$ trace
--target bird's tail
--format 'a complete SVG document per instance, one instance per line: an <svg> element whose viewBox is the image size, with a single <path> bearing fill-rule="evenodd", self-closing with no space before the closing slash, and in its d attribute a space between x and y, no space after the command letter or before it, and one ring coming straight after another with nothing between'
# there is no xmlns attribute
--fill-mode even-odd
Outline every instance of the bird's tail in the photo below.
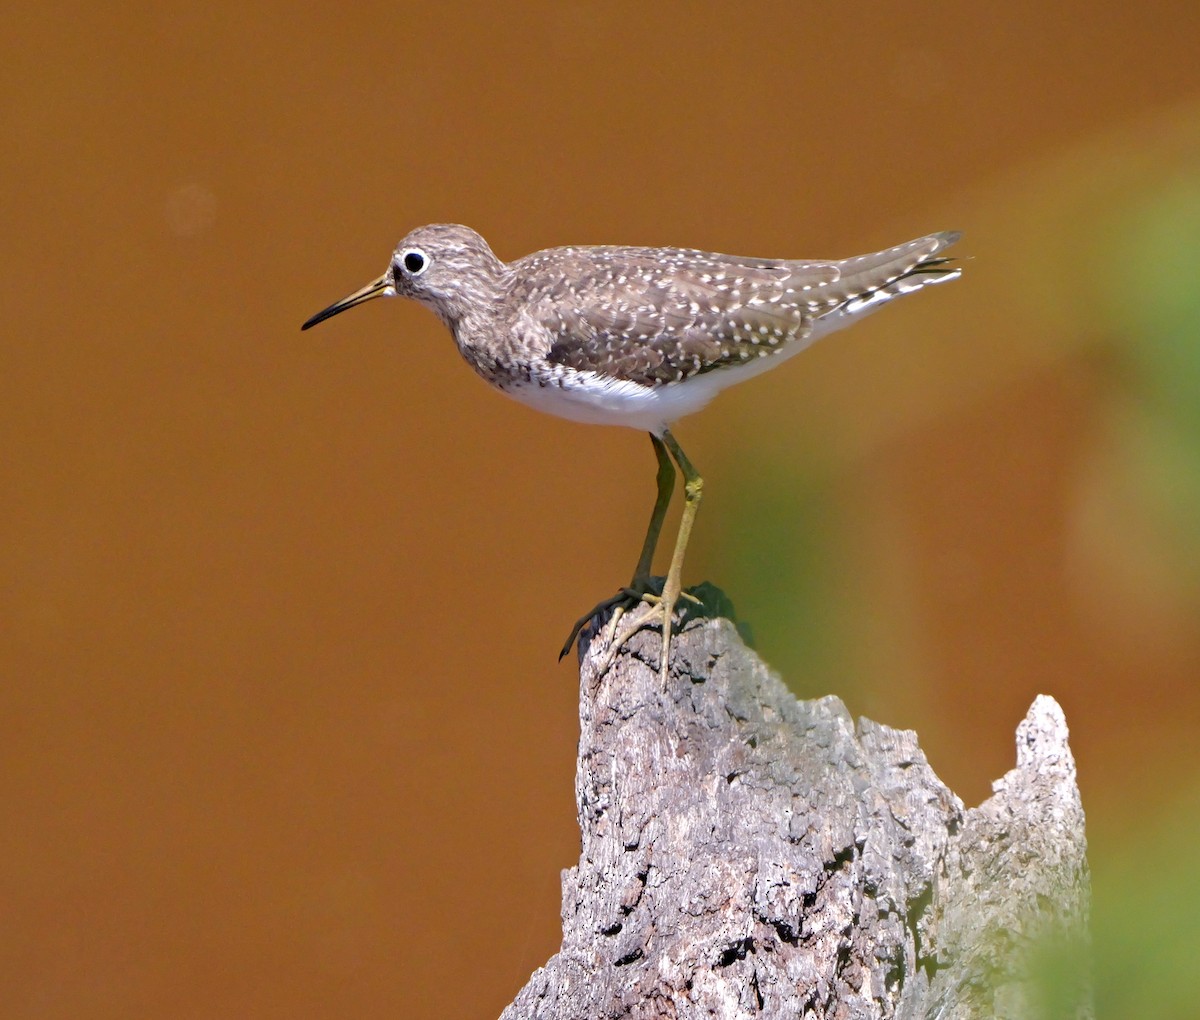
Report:
<svg viewBox="0 0 1200 1020"><path fill-rule="evenodd" d="M844 288L846 296L841 309L845 314L856 314L898 296L915 291L925 286L954 279L961 275L961 267L952 264L953 260L940 253L961 238L960 232L940 232L871 255L846 260L840 264L844 274L839 282Z"/></svg>

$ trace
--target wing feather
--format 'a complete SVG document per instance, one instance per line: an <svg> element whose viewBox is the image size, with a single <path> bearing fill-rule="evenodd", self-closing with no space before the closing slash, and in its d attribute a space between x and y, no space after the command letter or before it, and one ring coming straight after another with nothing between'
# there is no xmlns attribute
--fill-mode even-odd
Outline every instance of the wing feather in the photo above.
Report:
<svg viewBox="0 0 1200 1020"><path fill-rule="evenodd" d="M545 356L554 364L654 387L775 354L811 334L815 320L909 277L953 274L936 255L958 237L939 233L870 255L839 261L809 262L731 257L684 249L606 248L565 248L542 251L516 264L517 278L528 281L518 303L550 342Z"/></svg>

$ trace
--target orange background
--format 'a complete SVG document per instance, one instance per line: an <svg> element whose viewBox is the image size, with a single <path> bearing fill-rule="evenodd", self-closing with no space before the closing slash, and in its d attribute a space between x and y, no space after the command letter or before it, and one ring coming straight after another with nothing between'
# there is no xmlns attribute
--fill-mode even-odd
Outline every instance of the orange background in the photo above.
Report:
<svg viewBox="0 0 1200 1020"><path fill-rule="evenodd" d="M902 302L716 403L675 431L708 483L686 573L723 586L799 695L842 694L852 712L918 730L935 770L971 804L1013 763L1013 729L1038 691L1057 696L1071 723L1095 860L1129 843L1195 776L1189 744L1200 717L1200 471L1184 381L1198 377L1170 317L1196 286L1200 112L1194 4L1099 5L828 5L463 4L41 6L9 14L3 62L3 218L0 554L0 981L7 1015L34 1018L495 1016L558 943L559 869L574 863L575 675L554 653L575 616L629 578L653 495L653 458L644 436L545 418L484 389L431 314L406 302L376 302L300 335L303 319L382 272L396 240L421 222L459 221L479 229L503 259L562 243L679 244L762 256L847 257L947 227L965 230L963 280Z"/></svg>

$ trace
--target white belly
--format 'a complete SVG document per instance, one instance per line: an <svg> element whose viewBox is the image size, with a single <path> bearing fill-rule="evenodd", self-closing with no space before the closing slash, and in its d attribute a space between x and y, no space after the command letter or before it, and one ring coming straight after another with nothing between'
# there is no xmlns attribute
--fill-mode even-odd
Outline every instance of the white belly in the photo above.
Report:
<svg viewBox="0 0 1200 1020"><path fill-rule="evenodd" d="M774 368L809 346L816 340L864 314L865 308L854 314L828 316L816 323L811 333L802 340L795 341L782 350L768 350L744 363L714 370L678 382L653 387L562 367L556 379L547 385L523 382L504 387L503 392L534 409L581 423L623 426L659 434L676 421L703 408L723 389Z"/></svg>

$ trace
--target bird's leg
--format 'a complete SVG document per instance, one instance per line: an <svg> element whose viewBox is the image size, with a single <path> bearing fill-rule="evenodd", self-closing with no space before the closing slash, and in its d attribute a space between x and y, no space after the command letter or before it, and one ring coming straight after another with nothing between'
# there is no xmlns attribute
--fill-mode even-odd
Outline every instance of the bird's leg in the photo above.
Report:
<svg viewBox="0 0 1200 1020"><path fill-rule="evenodd" d="M661 644L660 673L664 685L668 675L670 643L674 606L683 594L681 582L683 561L691 531L702 495L703 480L668 430L664 430L660 439L684 475L685 502L674 551L661 595L643 593L640 600L650 604L626 622L621 634L614 634L600 671L606 669L617 650L636 632L657 618L661 620L662 640Z"/></svg>
<svg viewBox="0 0 1200 1020"><path fill-rule="evenodd" d="M663 615L662 630L662 646L660 672L663 683L667 681L672 617L674 606L682 592L681 584L683 560L702 495L703 480L669 431L664 430L663 439L684 476L685 504L682 513L674 551L664 586L660 603Z"/></svg>
<svg viewBox="0 0 1200 1020"><path fill-rule="evenodd" d="M655 434L649 433L657 461L657 495L639 559L630 585L597 605L575 623L560 653L560 660L569 652L582 628L597 615L615 606L614 623L619 620L625 609L640 602L650 591L652 561L675 484L675 469L663 441Z"/></svg>
<svg viewBox="0 0 1200 1020"><path fill-rule="evenodd" d="M608 629L608 645L612 648L620 647L614 641L620 621L625 612L640 602L656 603L660 597L653 589L651 574L652 562L667 510L673 494L676 474L674 466L664 443L656 434L650 434L658 466L656 477L657 485L657 495L640 556L631 583L608 602L615 607ZM605 667L610 659L606 658Z"/></svg>
<svg viewBox="0 0 1200 1020"><path fill-rule="evenodd" d="M657 495L638 562L630 588L635 590L646 588L649 581L653 557L665 517L673 492L676 474L665 444L657 435L649 433L657 461Z"/></svg>

